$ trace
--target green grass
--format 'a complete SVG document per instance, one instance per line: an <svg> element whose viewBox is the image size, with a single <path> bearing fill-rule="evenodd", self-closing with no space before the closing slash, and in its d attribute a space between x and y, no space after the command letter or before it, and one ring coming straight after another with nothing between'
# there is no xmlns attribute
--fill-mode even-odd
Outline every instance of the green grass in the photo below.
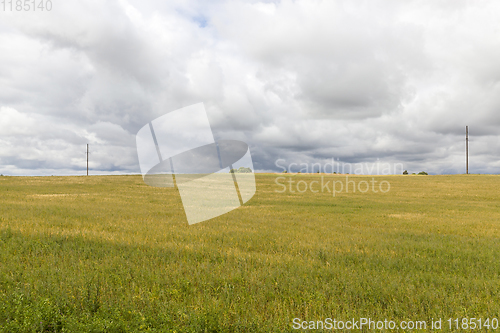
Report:
<svg viewBox="0 0 500 333"><path fill-rule="evenodd" d="M245 206L216 218L189 227L177 189L148 187L139 176L47 177L0 177L0 332L292 332L292 319L321 320L328 317L344 320L363 317L381 320L429 320L433 318L500 318L500 176L375 176L376 181L388 180L392 188L388 193L312 193L276 193L283 188L275 183L276 175L257 175L257 193ZM313 181L321 175L295 175L295 180ZM371 176L349 176L350 181L370 180ZM345 180L345 176L325 176L329 179Z"/></svg>

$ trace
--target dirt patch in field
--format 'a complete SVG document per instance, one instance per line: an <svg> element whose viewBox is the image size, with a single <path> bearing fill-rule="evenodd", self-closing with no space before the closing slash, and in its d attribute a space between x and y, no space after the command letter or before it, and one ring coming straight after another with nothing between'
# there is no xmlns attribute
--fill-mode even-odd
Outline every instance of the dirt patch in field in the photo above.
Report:
<svg viewBox="0 0 500 333"><path fill-rule="evenodd" d="M28 195L28 197L40 198L53 197L64 197L68 196L70 197L83 196L90 195L88 194L34 194L32 195Z"/></svg>
<svg viewBox="0 0 500 333"><path fill-rule="evenodd" d="M425 214L415 213L403 213L399 214L389 214L388 216L390 217L402 219L409 219L423 217L424 215Z"/></svg>

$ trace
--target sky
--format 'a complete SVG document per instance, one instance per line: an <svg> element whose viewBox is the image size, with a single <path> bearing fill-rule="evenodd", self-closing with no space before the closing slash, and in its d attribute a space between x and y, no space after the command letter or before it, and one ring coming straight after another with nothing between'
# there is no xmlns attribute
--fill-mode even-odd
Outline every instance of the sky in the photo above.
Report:
<svg viewBox="0 0 500 333"><path fill-rule="evenodd" d="M410 172L426 171L431 174L465 173L465 125L470 127L470 173L500 173L500 2L451 0L419 1L374 0L240 1L197 1L191 0L153 1L141 0L97 1L53 0L51 10L18 11L0 7L0 173L6 175L82 175L86 173L86 143L90 144L89 174L127 174L140 173L135 134L148 122L169 112L203 102L216 140L234 139L246 142L250 147L255 169L259 172L282 171L278 165L330 163L401 164Z"/></svg>

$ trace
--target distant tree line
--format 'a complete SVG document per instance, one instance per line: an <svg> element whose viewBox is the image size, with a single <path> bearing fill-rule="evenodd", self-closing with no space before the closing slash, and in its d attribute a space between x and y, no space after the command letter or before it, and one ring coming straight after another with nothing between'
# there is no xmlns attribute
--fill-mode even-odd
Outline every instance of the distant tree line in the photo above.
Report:
<svg viewBox="0 0 500 333"><path fill-rule="evenodd" d="M251 168L241 167L237 169L232 169L231 168L230 173L252 173L252 172Z"/></svg>
<svg viewBox="0 0 500 333"><path fill-rule="evenodd" d="M424 171L422 171L417 174L419 175L428 175L428 173ZM403 175L407 175L409 174L407 170L404 170ZM412 175L414 175L417 173L412 173Z"/></svg>

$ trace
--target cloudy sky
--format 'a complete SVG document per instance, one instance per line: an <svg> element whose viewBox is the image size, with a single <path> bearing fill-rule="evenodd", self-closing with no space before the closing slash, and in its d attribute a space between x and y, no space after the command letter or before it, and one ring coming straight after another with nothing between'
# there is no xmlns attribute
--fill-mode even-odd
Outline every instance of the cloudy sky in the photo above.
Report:
<svg viewBox="0 0 500 333"><path fill-rule="evenodd" d="M262 171L279 170L274 163L279 157L289 163L325 163L333 158L343 163L402 163L410 172L463 173L465 168L465 125L470 127L471 173L500 173L500 1L426 1L288 0L269 2L247 1L146 1L142 0L96 1L52 0L52 11L19 11L0 8L0 173L11 175L49 175L84 174L86 166L85 144L90 143L90 174L114 174L139 173L135 136L140 128L151 120L176 109L200 102L204 102L216 139L241 139L250 145L256 169Z"/></svg>

